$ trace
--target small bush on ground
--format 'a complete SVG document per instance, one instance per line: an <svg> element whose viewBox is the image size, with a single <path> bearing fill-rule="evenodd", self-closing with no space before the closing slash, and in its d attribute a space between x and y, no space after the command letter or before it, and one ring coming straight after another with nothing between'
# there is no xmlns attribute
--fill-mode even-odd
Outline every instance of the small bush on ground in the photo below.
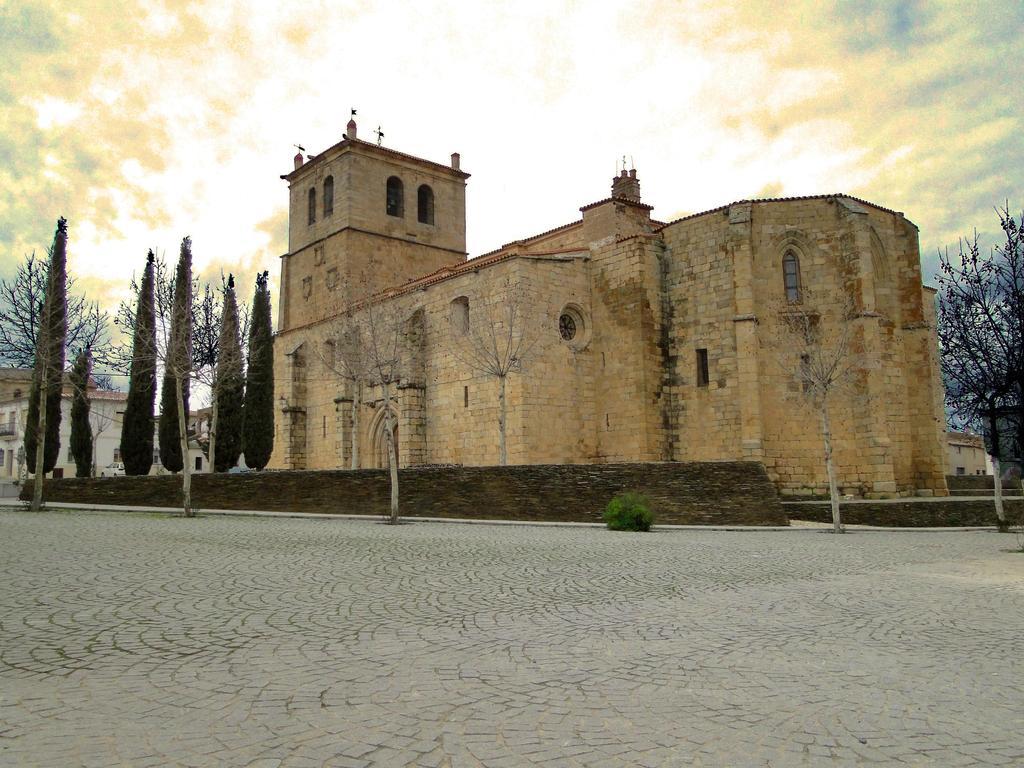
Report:
<svg viewBox="0 0 1024 768"><path fill-rule="evenodd" d="M609 529L614 530L637 531L649 531L654 521L654 515L650 508L649 502L645 496L634 492L628 492L617 495L609 502L604 513L604 519Z"/></svg>

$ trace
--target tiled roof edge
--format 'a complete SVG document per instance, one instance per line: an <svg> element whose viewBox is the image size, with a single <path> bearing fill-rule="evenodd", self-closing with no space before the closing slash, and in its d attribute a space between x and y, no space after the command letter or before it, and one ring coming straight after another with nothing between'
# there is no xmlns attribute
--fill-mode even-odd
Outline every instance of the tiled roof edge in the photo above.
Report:
<svg viewBox="0 0 1024 768"><path fill-rule="evenodd" d="M820 200L840 198L845 198L897 216L901 216L917 229L917 225L905 217L903 213L845 193L827 194L753 199L744 199L703 211L687 215L662 224L657 231L677 223L726 210L734 205L749 203L750 204L803 201L810 200Z"/></svg>
<svg viewBox="0 0 1024 768"><path fill-rule="evenodd" d="M347 145L365 148L404 159L421 163L462 179L469 179L471 174L447 165L415 156L358 139L350 139L346 137L337 143L317 154L298 168L287 174L282 174L280 178L290 181L303 170L323 160L326 155L332 151L343 147Z"/></svg>
<svg viewBox="0 0 1024 768"><path fill-rule="evenodd" d="M579 210L583 212L603 204L610 202L615 202L629 205L649 211L653 210L653 206L623 197L616 196L613 196L582 206Z"/></svg>

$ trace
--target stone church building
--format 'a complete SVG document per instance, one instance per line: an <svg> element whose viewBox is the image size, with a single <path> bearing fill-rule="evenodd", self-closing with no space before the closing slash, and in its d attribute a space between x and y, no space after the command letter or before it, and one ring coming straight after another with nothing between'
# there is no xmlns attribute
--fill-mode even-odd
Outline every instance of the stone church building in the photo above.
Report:
<svg viewBox="0 0 1024 768"><path fill-rule="evenodd" d="M799 305L805 290L832 302L849 295L856 307L857 346L871 362L856 389L839 396L831 410L839 488L856 496L946 495L942 388L938 370L933 290L922 286L917 227L899 212L841 194L736 202L669 222L653 220L634 169L613 178L609 196L582 206L578 219L467 260L465 214L467 174L454 153L449 164L436 163L358 139L354 121L340 142L307 160L298 154L286 179L290 192L289 249L281 261L279 325L274 344L277 406L273 468L320 469L350 467L354 409L358 409L360 467L386 465L384 407L393 412L400 466L427 464L496 465L499 456L498 381L469 367L457 352L460 332L512 293L527 297L522 314L543 328L537 342L507 379L507 451L510 464L746 460L762 462L783 493L823 492L827 487L818 417L795 399L796 376L778 368L763 341L780 328L779 305ZM394 308L408 316L403 376L387 404L375 381L358 388L337 374L335 348L346 310L369 306Z"/></svg>

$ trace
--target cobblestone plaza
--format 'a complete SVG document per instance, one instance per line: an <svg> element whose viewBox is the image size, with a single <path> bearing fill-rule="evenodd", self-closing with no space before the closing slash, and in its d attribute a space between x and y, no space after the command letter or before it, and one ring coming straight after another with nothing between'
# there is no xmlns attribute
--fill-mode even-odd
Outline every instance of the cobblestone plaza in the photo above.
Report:
<svg viewBox="0 0 1024 768"><path fill-rule="evenodd" d="M0 513L0 766L451 766L611 766L1024 765L1024 554L1014 552L1015 537L990 533L856 532L840 537L812 530L741 532L679 530L619 535L601 529L418 523L394 527L364 521L231 517L175 518L161 515L9 511Z"/></svg>

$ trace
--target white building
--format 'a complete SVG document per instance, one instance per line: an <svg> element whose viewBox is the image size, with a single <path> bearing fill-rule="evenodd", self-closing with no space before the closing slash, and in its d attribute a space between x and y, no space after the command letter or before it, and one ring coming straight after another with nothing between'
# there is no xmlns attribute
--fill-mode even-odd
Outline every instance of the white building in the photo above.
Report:
<svg viewBox="0 0 1024 768"><path fill-rule="evenodd" d="M122 418L127 394L122 392L95 389L88 392L91 403L90 418L94 441L93 462L96 475L105 467L120 460L120 442ZM27 476L33 468L24 465L23 439L28 408L28 386L16 396L0 401L0 478L9 479ZM50 476L55 478L76 476L76 467L70 448L71 412L72 397L68 386L62 396L60 436L60 452L56 466Z"/></svg>
<svg viewBox="0 0 1024 768"><path fill-rule="evenodd" d="M32 371L27 369L0 369L0 481L17 479L31 475L34 468L25 466L23 443ZM93 455L94 474L99 475L110 465L121 462L120 441L127 393L95 388L91 384L88 395L91 403L90 418L94 442ZM72 387L66 383L62 398L62 415L60 431L60 453L57 464L49 477L76 477L76 467L70 448ZM190 439L189 463L195 473L208 471L208 461L195 439ZM156 419L154 421L154 462L150 474L168 474L159 461Z"/></svg>

